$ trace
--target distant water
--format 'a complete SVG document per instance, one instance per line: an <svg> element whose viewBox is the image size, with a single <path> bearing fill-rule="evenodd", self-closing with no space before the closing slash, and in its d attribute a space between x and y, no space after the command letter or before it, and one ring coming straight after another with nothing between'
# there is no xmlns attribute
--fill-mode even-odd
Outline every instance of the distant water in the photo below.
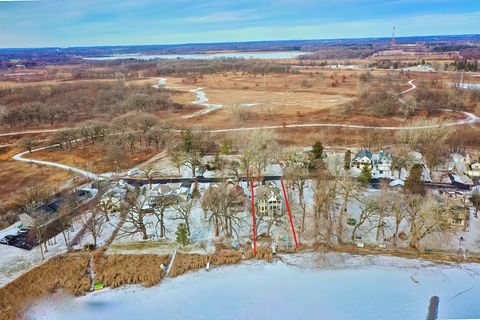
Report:
<svg viewBox="0 0 480 320"><path fill-rule="evenodd" d="M450 83L450 86L459 88L464 89L480 89L480 84L475 84L461 83L463 84L457 83Z"/></svg>
<svg viewBox="0 0 480 320"><path fill-rule="evenodd" d="M160 285L149 288L132 286L115 289L106 289L77 298L55 295L49 296L29 310L27 320L90 320L113 319L119 320L168 319L310 319L351 320L365 319L376 320L390 320L394 319L411 320L426 319L431 296L439 296L439 319L474 319L480 317L479 297L480 293L480 266L473 264L435 264L431 262L390 257L356 256L333 254L322 255L314 253L284 257L285 261L268 264L257 261L249 261L239 265L215 268L209 272L203 271L193 272L177 278L163 280Z"/></svg>
<svg viewBox="0 0 480 320"><path fill-rule="evenodd" d="M294 51L287 51L283 52L266 52L262 53L252 52L243 52L223 53L201 54L190 54L168 55L154 55L132 54L124 54L99 57L85 57L86 60L120 60L124 59L147 60L166 59L170 60L181 59L205 60L218 59L233 58L256 59L280 59L295 58L305 53L306 52Z"/></svg>

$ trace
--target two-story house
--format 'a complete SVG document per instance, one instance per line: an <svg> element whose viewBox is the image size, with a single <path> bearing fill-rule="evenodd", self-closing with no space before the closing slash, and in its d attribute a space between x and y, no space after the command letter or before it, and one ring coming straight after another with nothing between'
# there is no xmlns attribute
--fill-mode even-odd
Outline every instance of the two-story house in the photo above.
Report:
<svg viewBox="0 0 480 320"><path fill-rule="evenodd" d="M281 212L282 208L282 203L280 191L279 189L272 185L261 185L256 188L255 193L255 201L257 209L257 215L264 215L275 216Z"/></svg>
<svg viewBox="0 0 480 320"><path fill-rule="evenodd" d="M369 166L371 169L372 165L372 158L373 154L367 149L363 149L360 151L353 157L352 162L352 166L353 166L359 169L363 169L364 166Z"/></svg>

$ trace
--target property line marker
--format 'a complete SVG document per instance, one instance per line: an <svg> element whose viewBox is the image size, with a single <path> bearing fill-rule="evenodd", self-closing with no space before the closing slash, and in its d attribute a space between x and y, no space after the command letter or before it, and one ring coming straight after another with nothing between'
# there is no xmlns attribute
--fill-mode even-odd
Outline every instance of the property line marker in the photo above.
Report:
<svg viewBox="0 0 480 320"><path fill-rule="evenodd" d="M253 251L254 249L254 254L256 254L256 230L255 215L255 211L254 192L254 182L252 179L251 183L251 187L252 203L252 217L253 235L253 240L254 246Z"/></svg>
<svg viewBox="0 0 480 320"><path fill-rule="evenodd" d="M291 227L295 243L296 248L298 251L298 244L294 226L291 213L287 196L286 191L283 180L281 180L281 183L285 201L289 217Z"/></svg>

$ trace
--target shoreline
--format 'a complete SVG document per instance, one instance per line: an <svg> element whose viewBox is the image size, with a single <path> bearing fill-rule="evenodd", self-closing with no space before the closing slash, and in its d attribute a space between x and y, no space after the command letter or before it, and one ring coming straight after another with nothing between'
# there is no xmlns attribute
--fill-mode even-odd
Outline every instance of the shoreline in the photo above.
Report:
<svg viewBox="0 0 480 320"><path fill-rule="evenodd" d="M85 251L72 251L52 258L37 266L0 288L0 312L5 315L7 319L13 319L24 312L30 305L44 296L61 289L75 296L83 296L91 292L92 284L101 283L105 287L116 288L126 285L140 284L146 288L160 284L165 277L172 278L203 269L234 265L241 265L243 261L263 260L269 263L279 261L286 263L283 256L296 255L304 255L309 253L328 254L336 253L341 254L348 254L354 258L359 256L392 257L429 262L434 264L443 265L480 264L480 257L469 257L465 259L461 257L442 253L425 253L402 249L359 248L352 245L342 245L337 247L309 246L303 246L298 250L278 250L274 256L270 247L259 247L256 256L249 247L244 256L238 251L221 249L212 254L184 253L177 253L170 274L166 275L161 266L167 266L171 261L172 255L140 254L110 254L100 249L91 252ZM139 264L143 268L136 268Z"/></svg>

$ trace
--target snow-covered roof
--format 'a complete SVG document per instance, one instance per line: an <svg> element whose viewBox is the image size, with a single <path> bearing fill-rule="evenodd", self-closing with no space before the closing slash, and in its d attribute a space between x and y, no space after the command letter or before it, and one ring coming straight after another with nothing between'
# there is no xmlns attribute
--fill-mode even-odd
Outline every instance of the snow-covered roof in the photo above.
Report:
<svg viewBox="0 0 480 320"><path fill-rule="evenodd" d="M283 173L280 164L271 164L267 166L267 167L263 172L262 174L266 176L281 176Z"/></svg>
<svg viewBox="0 0 480 320"><path fill-rule="evenodd" d="M367 149L363 149L357 153L354 157L354 159L360 159L366 157L370 159L371 161L372 157L372 153Z"/></svg>
<svg viewBox="0 0 480 320"><path fill-rule="evenodd" d="M402 186L403 187L405 183L403 180L399 179L396 179L392 181L389 184L390 187Z"/></svg>

